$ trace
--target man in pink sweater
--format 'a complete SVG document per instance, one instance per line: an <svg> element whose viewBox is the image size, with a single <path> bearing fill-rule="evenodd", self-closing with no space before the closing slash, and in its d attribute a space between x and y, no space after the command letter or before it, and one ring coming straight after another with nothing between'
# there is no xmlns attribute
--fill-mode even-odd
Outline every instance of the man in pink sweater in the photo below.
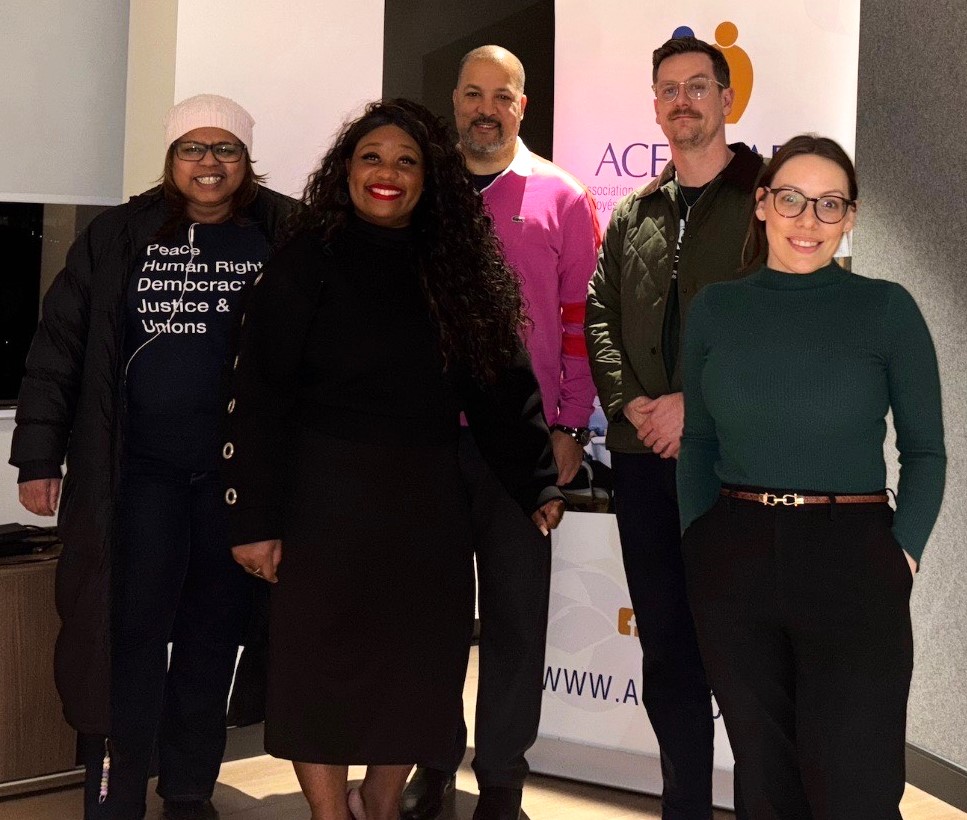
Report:
<svg viewBox="0 0 967 820"><path fill-rule="evenodd" d="M468 53L462 60L453 97L456 126L467 165L493 219L507 259L519 275L530 322L525 338L540 387L561 486L571 481L580 469L595 392L583 335L584 312L589 280L595 269L600 236L593 199L583 184L549 161L531 153L517 135L526 107L523 67L516 56L498 46L483 46ZM461 440L460 458L471 499L479 583L480 643L474 767L481 793L473 820L517 820L528 767L524 755L536 739L540 713L550 571L550 539L535 528L490 472L466 429ZM454 774L466 750L466 726L455 739L452 757L419 768L404 793L400 812L404 820L429 820L440 813L445 798L453 794Z"/></svg>

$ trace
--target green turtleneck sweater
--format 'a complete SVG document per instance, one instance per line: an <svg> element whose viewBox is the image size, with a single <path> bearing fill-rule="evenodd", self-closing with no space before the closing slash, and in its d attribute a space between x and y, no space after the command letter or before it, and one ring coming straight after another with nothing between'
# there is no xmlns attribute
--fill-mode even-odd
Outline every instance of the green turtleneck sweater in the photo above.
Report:
<svg viewBox="0 0 967 820"><path fill-rule="evenodd" d="M851 274L833 263L810 274L790 274L764 268L741 280L709 285L695 298L688 316L682 356L685 405L685 425L678 467L678 483L682 530L715 503L722 482L779 490L833 493L868 493L883 490L887 479L883 449L888 411L892 410L901 464L893 532L898 543L918 562L941 506L946 466L938 368L931 337L915 301L901 285Z"/></svg>

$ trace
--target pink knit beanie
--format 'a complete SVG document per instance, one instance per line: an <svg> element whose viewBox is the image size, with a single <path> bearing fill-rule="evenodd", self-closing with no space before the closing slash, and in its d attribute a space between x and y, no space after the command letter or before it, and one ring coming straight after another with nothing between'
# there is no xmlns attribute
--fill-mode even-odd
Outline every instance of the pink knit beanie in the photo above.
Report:
<svg viewBox="0 0 967 820"><path fill-rule="evenodd" d="M212 94L201 94L185 99L171 108L164 119L165 141L166 148L186 133L197 128L212 127L220 128L230 132L244 144L250 157L252 152L254 118L236 102L226 97Z"/></svg>

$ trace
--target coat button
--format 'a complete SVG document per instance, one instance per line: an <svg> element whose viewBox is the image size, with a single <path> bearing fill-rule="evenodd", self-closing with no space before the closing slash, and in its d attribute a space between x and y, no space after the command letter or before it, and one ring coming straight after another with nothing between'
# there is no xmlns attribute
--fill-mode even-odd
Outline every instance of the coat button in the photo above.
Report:
<svg viewBox="0 0 967 820"><path fill-rule="evenodd" d="M225 500L228 505L234 505L237 500L237 493L234 488L230 488L226 490L225 496Z"/></svg>
<svg viewBox="0 0 967 820"><path fill-rule="evenodd" d="M236 401L233 397L229 402L228 404L227 411L230 415L234 410L236 405Z"/></svg>
<svg viewBox="0 0 967 820"><path fill-rule="evenodd" d="M234 453L234 446L231 442L227 442L223 447L222 455L224 459L231 459Z"/></svg>

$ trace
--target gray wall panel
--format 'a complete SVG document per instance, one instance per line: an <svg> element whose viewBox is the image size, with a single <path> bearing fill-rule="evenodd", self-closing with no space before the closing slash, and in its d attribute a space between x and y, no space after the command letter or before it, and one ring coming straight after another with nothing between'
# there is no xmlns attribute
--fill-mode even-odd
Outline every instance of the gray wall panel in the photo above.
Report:
<svg viewBox="0 0 967 820"><path fill-rule="evenodd" d="M916 653L916 666L909 708L908 741L967 770L967 430L967 168L967 66L962 39L967 27L967 5L957 2L910 3L903 0L863 2L860 46L857 155L861 202L853 251L855 272L899 281L913 293L928 321L936 343L943 385L944 413L949 461L945 501L912 594Z"/></svg>
<svg viewBox="0 0 967 820"><path fill-rule="evenodd" d="M124 146L129 1L125 0L46 0L42 2L0 0L0 109L4 121L0 129L0 200L12 202L108 205L121 202Z"/></svg>

